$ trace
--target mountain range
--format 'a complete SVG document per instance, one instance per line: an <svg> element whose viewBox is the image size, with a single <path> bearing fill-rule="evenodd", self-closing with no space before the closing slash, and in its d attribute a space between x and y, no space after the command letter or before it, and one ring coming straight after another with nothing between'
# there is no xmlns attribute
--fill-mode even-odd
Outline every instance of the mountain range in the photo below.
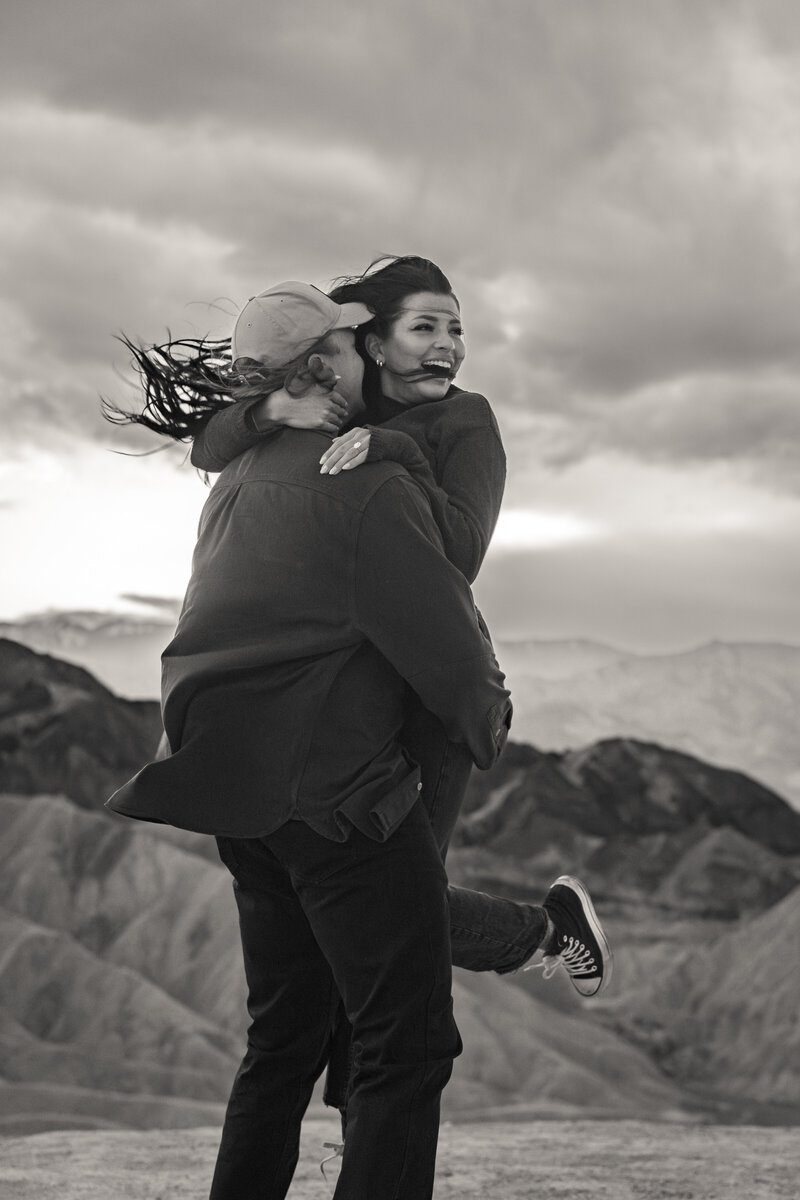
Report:
<svg viewBox="0 0 800 1200"><path fill-rule="evenodd" d="M164 615L164 603L153 607L148 615L119 614L92 610L63 611L55 610L36 614L13 621L0 622L0 638L15 641L44 654L49 654L87 669L100 681L119 695L132 699L157 700L160 694L160 654L171 638L177 616L177 604L168 610L168 620Z"/></svg>
<svg viewBox="0 0 800 1200"><path fill-rule="evenodd" d="M800 816L767 788L747 777L651 742L613 737L565 754L512 742L493 771L475 774L447 865L454 881L536 902L562 871L579 874L589 884L615 947L615 978L606 997L584 1004L563 977L544 982L536 970L505 977L457 972L453 995L465 1047L445 1096L445 1115L624 1116L797 1122L800 1117L800 1048L793 983L800 925ZM122 700L81 668L0 639L0 1132L54 1128L217 1124L243 1044L246 1015L235 911L228 875L216 860L212 839L113 817L101 808L106 795L152 753L159 733L158 705Z"/></svg>
<svg viewBox="0 0 800 1200"><path fill-rule="evenodd" d="M610 737L625 737L658 742L724 767L740 770L762 781L800 809L800 741L796 735L800 716L800 647L779 644L712 642L682 653L645 656L624 652L593 642L498 642L497 655L507 674L515 706L514 737L547 749L567 750Z"/></svg>
<svg viewBox="0 0 800 1200"><path fill-rule="evenodd" d="M473 773L465 808L447 864L451 879L464 885L527 899L542 895L553 875L566 868L585 880L612 935L617 985L591 1006L591 1016L645 1052L663 1076L681 1085L685 1099L712 1101L718 1115L796 1121L800 1115L800 1029L796 1017L796 969L800 948L800 816L775 794L741 774L720 769L673 750L628 739L610 739L578 752L558 754L512 743L491 773ZM546 986L533 972L514 978L538 998L557 1002L562 1011L574 1011L577 1003L565 979Z"/></svg>
<svg viewBox="0 0 800 1200"><path fill-rule="evenodd" d="M681 653L640 655L587 639L551 640L496 641L497 656L507 675L515 706L513 737L549 750L570 750L605 738L626 737L665 744L719 766L740 770L763 782L800 809L800 741L795 734L800 720L800 647L779 644L712 642ZM160 684L160 653L171 639L178 603L157 598L132 597L142 609L142 615L81 611L52 611L0 624L0 635L85 667L116 694L134 699L158 699Z"/></svg>

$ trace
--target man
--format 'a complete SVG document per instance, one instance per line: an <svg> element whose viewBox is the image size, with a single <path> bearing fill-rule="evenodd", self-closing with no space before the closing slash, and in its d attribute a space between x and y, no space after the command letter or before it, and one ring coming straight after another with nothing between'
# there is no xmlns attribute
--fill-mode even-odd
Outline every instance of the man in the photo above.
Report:
<svg viewBox="0 0 800 1200"><path fill-rule="evenodd" d="M212 1200L281 1200L296 1166L301 1118L327 1058L331 1018L340 994L354 1030L355 1066L337 1200L424 1200L432 1194L440 1097L461 1044L452 1014L447 880L427 816L419 800L419 772L398 744L406 682L483 769L494 764L506 740L511 708L501 672L477 621L469 587L443 554L440 536L422 494L400 465L372 463L343 478L319 474L319 459L329 440L314 432L287 428L232 463L220 476L203 511L191 578L178 628L163 658L164 721L172 756L148 765L108 802L115 811L217 835L221 857L234 876L252 1020L247 1051L232 1088L211 1195ZM372 316L361 304L340 306L309 286L290 282L252 299L239 316L233 336L233 357L254 359L272 371L308 352L308 371L333 370L344 398L356 401L363 369L351 328Z"/></svg>

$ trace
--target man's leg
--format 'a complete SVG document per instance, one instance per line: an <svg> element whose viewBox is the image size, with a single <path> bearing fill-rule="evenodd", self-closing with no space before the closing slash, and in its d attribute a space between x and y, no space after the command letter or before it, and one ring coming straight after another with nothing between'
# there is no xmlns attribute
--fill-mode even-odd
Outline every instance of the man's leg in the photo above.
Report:
<svg viewBox="0 0 800 1200"><path fill-rule="evenodd" d="M354 1073L347 1108L347 1137L335 1199L343 1200L425 1200L432 1195L441 1093L461 1044L452 1014L450 951L446 877L426 813L418 804L386 842L375 842L354 830L347 842L347 860L342 860L342 847L319 837L298 822L291 822L266 840L291 871L292 881L318 943L330 965L353 1030Z"/></svg>
<svg viewBox="0 0 800 1200"><path fill-rule="evenodd" d="M251 1019L246 1053L236 1076L228 1104L210 1197L214 1200L284 1200L297 1162L301 1121L326 1058L332 1006L337 996L329 968L317 944L284 868L259 839L219 839L220 857L234 875Z"/></svg>
<svg viewBox="0 0 800 1200"><path fill-rule="evenodd" d="M453 965L476 971L513 971L523 965L541 945L549 927L543 908L506 900L476 891L450 887L448 892ZM450 741L440 721L413 697L402 733L402 742L408 754L419 765L423 784L421 796L443 862L460 812L473 763L466 746ZM325 1103L340 1110L345 1133L347 1099L352 1067L352 1032L341 1007L336 1018L326 1078Z"/></svg>
<svg viewBox="0 0 800 1200"><path fill-rule="evenodd" d="M511 900L475 890L449 886L448 893L452 965L472 971L493 971L502 974L522 969L539 949L550 955L569 953L562 961L582 995L595 995L611 976L611 951L584 888L580 885L571 896L562 888L552 889L541 906ZM403 730L403 745L420 767L423 782L422 799L431 821L432 830L443 860L459 814L472 765L466 747L449 741L441 723L417 702L412 708ZM352 1060L351 1031L341 1008L336 1019L326 1080L325 1102L343 1113L343 1134ZM591 957L590 983L580 977ZM563 902L548 908L550 897ZM574 952L575 964L568 956Z"/></svg>
<svg viewBox="0 0 800 1200"><path fill-rule="evenodd" d="M472 758L466 746L450 741L440 720L423 707L417 696L411 695L400 740L408 754L419 766L423 785L421 798L428 815L433 833L443 861L460 811L466 787L472 768ZM335 1020L326 1077L324 1099L326 1104L340 1109L344 1134L346 1122L345 1115L353 1062L352 1031L341 1005Z"/></svg>

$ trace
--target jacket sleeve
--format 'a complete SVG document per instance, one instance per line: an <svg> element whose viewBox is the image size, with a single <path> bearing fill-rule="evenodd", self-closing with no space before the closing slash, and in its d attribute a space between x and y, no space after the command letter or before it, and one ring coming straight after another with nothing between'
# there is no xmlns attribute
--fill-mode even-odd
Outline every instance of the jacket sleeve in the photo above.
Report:
<svg viewBox="0 0 800 1200"><path fill-rule="evenodd" d="M264 438L283 427L276 422L265 422L262 430L256 427L251 410L257 401L232 403L214 413L199 433L194 438L191 455L191 463L200 469L212 472L220 472L235 458Z"/></svg>
<svg viewBox="0 0 800 1200"><path fill-rule="evenodd" d="M425 494L442 535L446 555L471 584L475 579L485 556L499 515L506 478L506 458L496 421L487 400L475 394L466 394L445 402L439 420L432 423L431 435L434 439L435 471L412 435L391 425L372 427L368 460L390 459L403 465Z"/></svg>
<svg viewBox="0 0 800 1200"><path fill-rule="evenodd" d="M423 704L441 720L451 740L466 744L477 766L485 770L497 760L506 741L511 715L510 697L490 643L481 630L469 586L444 553L442 539L422 494L407 475L393 476L374 493L361 518L354 562L352 589L354 620L361 633L374 644L419 696Z"/></svg>

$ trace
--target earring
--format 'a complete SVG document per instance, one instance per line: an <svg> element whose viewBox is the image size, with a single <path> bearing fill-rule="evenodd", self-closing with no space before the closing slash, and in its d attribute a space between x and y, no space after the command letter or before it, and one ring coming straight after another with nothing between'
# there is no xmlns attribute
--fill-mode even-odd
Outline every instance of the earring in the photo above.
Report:
<svg viewBox="0 0 800 1200"><path fill-rule="evenodd" d="M376 362L377 367L382 368L384 364L384 360L381 358L376 358L375 362Z"/></svg>

